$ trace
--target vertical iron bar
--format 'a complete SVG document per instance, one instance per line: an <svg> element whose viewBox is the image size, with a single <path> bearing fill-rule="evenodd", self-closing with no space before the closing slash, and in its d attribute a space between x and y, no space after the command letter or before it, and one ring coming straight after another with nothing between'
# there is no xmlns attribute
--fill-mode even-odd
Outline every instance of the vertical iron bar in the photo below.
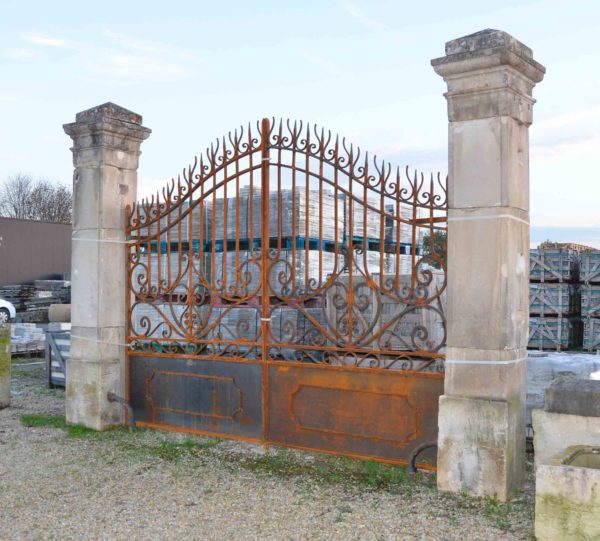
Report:
<svg viewBox="0 0 600 541"><path fill-rule="evenodd" d="M270 163L269 151L270 145L270 123L268 118L263 118L261 125L261 261L261 298L262 302L261 317L261 348L263 368L262 367L263 379L262 383L263 403L263 439L268 441L268 398L269 394L268 371L269 367L267 363L270 326L270 303L268 277L269 225L269 212L270 188L269 183Z"/></svg>

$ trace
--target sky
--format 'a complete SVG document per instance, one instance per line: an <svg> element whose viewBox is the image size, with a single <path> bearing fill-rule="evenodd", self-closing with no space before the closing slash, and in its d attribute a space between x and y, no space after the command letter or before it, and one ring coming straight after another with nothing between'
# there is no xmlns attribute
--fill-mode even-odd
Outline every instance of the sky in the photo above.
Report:
<svg viewBox="0 0 600 541"><path fill-rule="evenodd" d="M400 0L242 1L118 1L88 2L0 0L0 182L19 172L70 184L72 176L70 142L61 125L74 121L76 113L109 100L142 115L152 134L143 144L139 172L139 194L162 187L218 136L265 116L308 120L346 137L361 148L402 166L407 165L426 171L447 171L447 120L444 82L430 67L430 60L444 55L444 42L487 28L503 29L533 49L535 59L547 67L546 77L535 89L534 123L530 130L530 171L532 242L549 239L600 244L600 1L476 1L470 0L405 2Z"/></svg>

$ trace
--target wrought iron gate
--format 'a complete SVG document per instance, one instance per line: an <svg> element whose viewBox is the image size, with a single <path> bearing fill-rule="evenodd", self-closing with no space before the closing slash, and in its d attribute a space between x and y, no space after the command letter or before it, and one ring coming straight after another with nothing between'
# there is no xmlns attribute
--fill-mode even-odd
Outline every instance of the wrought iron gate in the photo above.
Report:
<svg viewBox="0 0 600 541"><path fill-rule="evenodd" d="M239 438L400 463L406 462L415 450L436 440L438 397L443 391L446 189L446 180L398 170L323 130L301 122L263 120L253 129L250 125L220 139L158 194L128 209L127 277L129 286L128 327L129 398L138 424Z"/></svg>

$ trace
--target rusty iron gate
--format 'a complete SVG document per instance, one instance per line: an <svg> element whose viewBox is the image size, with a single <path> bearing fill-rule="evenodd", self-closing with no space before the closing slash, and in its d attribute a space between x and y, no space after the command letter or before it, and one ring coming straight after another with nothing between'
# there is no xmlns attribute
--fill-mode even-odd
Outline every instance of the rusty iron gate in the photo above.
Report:
<svg viewBox="0 0 600 541"><path fill-rule="evenodd" d="M419 450L436 441L438 398L443 391L446 200L446 178L413 174L365 154L345 140L310 124L264 119L219 139L158 194L128 208L127 232L128 326L128 397L139 425L222 436L404 464ZM422 458L423 467L433 467L432 462Z"/></svg>

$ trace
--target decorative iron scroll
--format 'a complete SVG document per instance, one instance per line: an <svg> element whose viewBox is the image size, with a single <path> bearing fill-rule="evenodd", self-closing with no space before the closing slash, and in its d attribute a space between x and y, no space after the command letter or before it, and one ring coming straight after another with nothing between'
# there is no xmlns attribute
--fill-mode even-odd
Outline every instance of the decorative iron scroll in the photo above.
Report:
<svg viewBox="0 0 600 541"><path fill-rule="evenodd" d="M127 234L130 243L127 270L130 291L128 340L135 351L225 359L276 360L399 369L441 369L445 342L446 232L446 178L414 174L364 153L343 139L307 123L263 119L254 130L248 125L218 140L161 191L128 209Z"/></svg>

